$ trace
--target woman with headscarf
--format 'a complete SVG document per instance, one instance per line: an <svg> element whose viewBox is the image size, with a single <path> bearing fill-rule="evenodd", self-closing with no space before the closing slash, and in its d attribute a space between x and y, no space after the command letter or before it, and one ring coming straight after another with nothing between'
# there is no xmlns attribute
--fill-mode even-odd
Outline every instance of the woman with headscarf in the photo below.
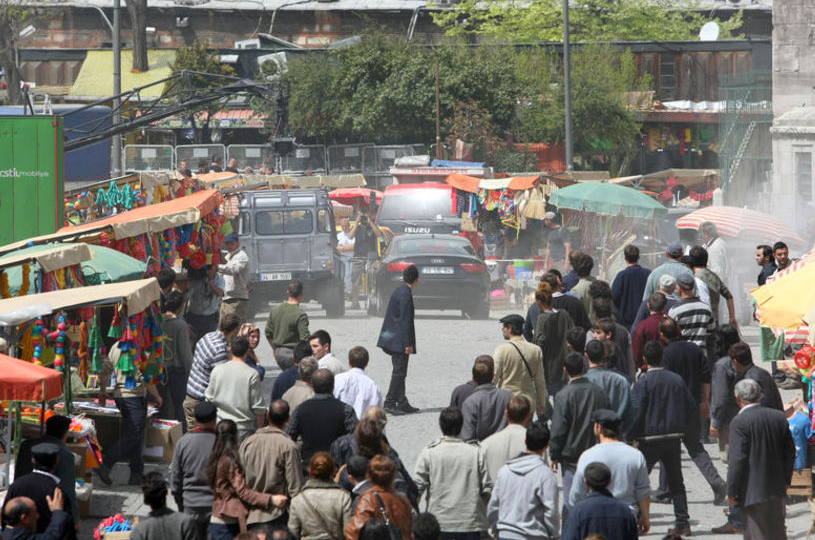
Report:
<svg viewBox="0 0 815 540"><path fill-rule="evenodd" d="M264 379L265 373L265 369L260 363L255 353L255 350L260 341L260 331L258 327L250 323L243 323L240 328L238 335L247 339L249 343L249 351L244 362L258 371L261 381Z"/></svg>

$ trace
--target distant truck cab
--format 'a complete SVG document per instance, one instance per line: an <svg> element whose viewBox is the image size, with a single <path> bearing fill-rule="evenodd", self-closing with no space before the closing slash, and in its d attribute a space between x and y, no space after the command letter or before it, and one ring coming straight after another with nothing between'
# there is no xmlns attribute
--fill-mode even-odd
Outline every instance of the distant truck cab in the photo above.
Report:
<svg viewBox="0 0 815 540"><path fill-rule="evenodd" d="M328 317L335 318L345 314L343 265L339 258L334 214L327 192L322 189L279 190L248 191L241 194L237 231L242 245L248 254L252 271L249 310L251 315L267 311L269 301L281 302L286 299L286 287L291 280L298 280L303 283L305 300L316 300L322 305Z"/></svg>
<svg viewBox="0 0 815 540"><path fill-rule="evenodd" d="M391 185L386 187L376 219L376 224L381 227L386 227L396 235L405 234L459 234L462 220L453 213L452 187L446 183L431 182L429 183Z"/></svg>

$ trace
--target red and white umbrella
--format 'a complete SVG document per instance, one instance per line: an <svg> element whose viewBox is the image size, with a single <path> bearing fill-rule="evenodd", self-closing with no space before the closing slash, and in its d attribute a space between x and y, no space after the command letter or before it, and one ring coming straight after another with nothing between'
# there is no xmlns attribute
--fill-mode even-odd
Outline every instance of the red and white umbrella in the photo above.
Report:
<svg viewBox="0 0 815 540"><path fill-rule="evenodd" d="M719 235L728 238L735 238L773 245L777 241L783 241L794 248L801 248L805 247L806 242L796 231L772 215L753 210L729 206L710 206L692 212L676 220L676 226L681 229L691 229L698 230L701 224L706 221L710 221L716 224Z"/></svg>

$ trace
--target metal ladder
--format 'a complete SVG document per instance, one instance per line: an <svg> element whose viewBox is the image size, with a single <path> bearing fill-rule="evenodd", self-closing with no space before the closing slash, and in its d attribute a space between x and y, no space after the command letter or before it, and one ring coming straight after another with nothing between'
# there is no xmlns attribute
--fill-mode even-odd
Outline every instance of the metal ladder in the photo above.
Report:
<svg viewBox="0 0 815 540"><path fill-rule="evenodd" d="M728 178L726 183L728 184L733 180L742 160L751 139L757 123L756 121L751 121L748 125L746 130L735 155L731 166L729 170Z"/></svg>

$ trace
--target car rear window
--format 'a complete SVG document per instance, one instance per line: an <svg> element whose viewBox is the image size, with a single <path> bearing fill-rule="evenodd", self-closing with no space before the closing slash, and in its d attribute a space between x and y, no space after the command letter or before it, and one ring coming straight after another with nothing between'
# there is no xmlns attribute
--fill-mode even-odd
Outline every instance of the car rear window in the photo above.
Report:
<svg viewBox="0 0 815 540"><path fill-rule="evenodd" d="M391 255L412 255L435 254L464 255L476 256L470 243L467 240L461 241L450 239L414 238L404 237L399 237L397 241L393 242L390 252Z"/></svg>
<svg viewBox="0 0 815 540"><path fill-rule="evenodd" d="M278 210L274 211L260 211L255 214L255 230L258 235L306 234L311 233L313 228L313 213L309 210Z"/></svg>
<svg viewBox="0 0 815 540"><path fill-rule="evenodd" d="M419 188L415 189L403 189L387 192L383 198L377 221L392 221L435 220L439 217L453 217L452 208L451 192L449 189L429 188L424 189Z"/></svg>

